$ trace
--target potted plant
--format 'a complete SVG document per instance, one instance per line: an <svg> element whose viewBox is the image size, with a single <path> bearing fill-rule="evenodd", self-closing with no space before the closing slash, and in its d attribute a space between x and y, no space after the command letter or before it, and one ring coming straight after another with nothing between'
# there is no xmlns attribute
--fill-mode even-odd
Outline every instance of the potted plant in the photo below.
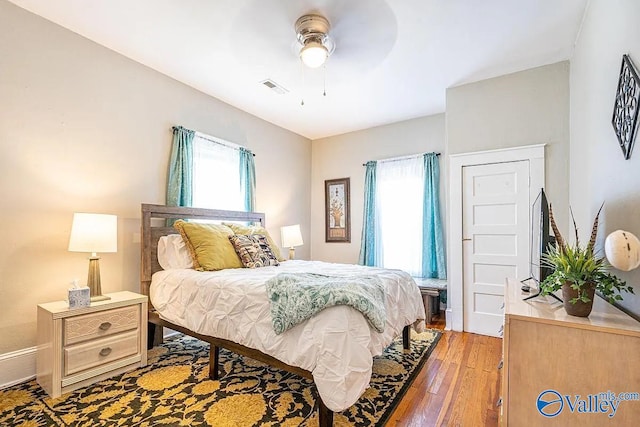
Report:
<svg viewBox="0 0 640 427"><path fill-rule="evenodd" d="M555 222L552 210L550 206L550 221L556 240L555 246L551 245L549 249L543 258L543 262L555 270L541 284L541 295L547 295L561 289L566 312L570 315L581 317L588 317L592 309L595 291L597 291L611 303L622 299L621 292L627 292L634 293L632 288L623 281L608 272L608 264L603 256L597 256L594 251L598 228L598 222L602 205L595 218L589 242L586 246L581 246L575 221L571 212L575 234L575 245L570 245L562 236Z"/></svg>

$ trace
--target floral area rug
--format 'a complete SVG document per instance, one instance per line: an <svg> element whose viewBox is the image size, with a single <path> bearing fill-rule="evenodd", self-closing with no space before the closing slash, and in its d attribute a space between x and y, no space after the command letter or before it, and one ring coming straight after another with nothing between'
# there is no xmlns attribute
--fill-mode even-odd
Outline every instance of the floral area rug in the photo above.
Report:
<svg viewBox="0 0 640 427"><path fill-rule="evenodd" d="M191 337L179 335L150 351L147 366L63 395L55 399L49 398L34 380L11 387L0 391L0 426L213 426L217 427L236 426L248 427L261 426L317 426L317 392L311 381L225 350L220 350L220 381L208 380L208 344ZM383 426L442 335L439 331L429 330L420 334L413 332L411 350L403 351L401 338L396 339L383 355L374 358L373 374L370 386L357 403L345 411L334 415L334 426Z"/></svg>

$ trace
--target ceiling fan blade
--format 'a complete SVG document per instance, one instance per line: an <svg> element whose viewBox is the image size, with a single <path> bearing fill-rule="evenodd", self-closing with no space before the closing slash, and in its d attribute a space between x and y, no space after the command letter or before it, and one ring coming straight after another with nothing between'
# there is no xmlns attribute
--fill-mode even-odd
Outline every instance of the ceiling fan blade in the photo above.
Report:
<svg viewBox="0 0 640 427"><path fill-rule="evenodd" d="M297 42L294 27L296 20L304 14L317 13L327 18L331 24L329 35L335 43L335 49L327 64L331 74L340 82L360 78L362 73L370 70L383 61L394 46L397 34L397 23L394 13L384 0L306 0L287 3L285 8L280 0L253 0L248 2L233 21L228 41L234 52L235 59L254 73L260 73L266 77L279 78L288 81L291 86L303 78L298 57L300 46ZM314 72L308 71L307 75L312 76ZM286 81L279 82L288 85Z"/></svg>
<svg viewBox="0 0 640 427"><path fill-rule="evenodd" d="M352 67L362 70L371 68L383 61L390 52L394 45L397 37L397 23L394 13L384 1L368 1L366 2L343 2L335 17L332 21L331 37L335 40L336 46L334 54L336 62L348 62Z"/></svg>

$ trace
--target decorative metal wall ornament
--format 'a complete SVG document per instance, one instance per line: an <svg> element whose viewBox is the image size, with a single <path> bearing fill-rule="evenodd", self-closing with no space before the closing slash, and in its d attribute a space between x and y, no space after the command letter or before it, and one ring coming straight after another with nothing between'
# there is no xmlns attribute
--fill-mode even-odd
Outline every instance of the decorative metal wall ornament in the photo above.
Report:
<svg viewBox="0 0 640 427"><path fill-rule="evenodd" d="M621 148L626 159L630 158L638 126L638 115L640 104L640 78L635 68L628 55L623 56L618 85L615 99L612 123Z"/></svg>

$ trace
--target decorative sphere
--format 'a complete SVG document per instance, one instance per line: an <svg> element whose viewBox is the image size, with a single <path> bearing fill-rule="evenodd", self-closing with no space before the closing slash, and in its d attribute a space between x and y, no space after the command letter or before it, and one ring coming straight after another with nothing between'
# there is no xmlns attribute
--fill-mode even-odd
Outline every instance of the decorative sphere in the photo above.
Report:
<svg viewBox="0 0 640 427"><path fill-rule="evenodd" d="M607 236L605 243L605 252L607 259L611 265L617 269L624 271L629 271L636 268L640 265L640 242L636 236L629 232L621 230L616 230Z"/></svg>

